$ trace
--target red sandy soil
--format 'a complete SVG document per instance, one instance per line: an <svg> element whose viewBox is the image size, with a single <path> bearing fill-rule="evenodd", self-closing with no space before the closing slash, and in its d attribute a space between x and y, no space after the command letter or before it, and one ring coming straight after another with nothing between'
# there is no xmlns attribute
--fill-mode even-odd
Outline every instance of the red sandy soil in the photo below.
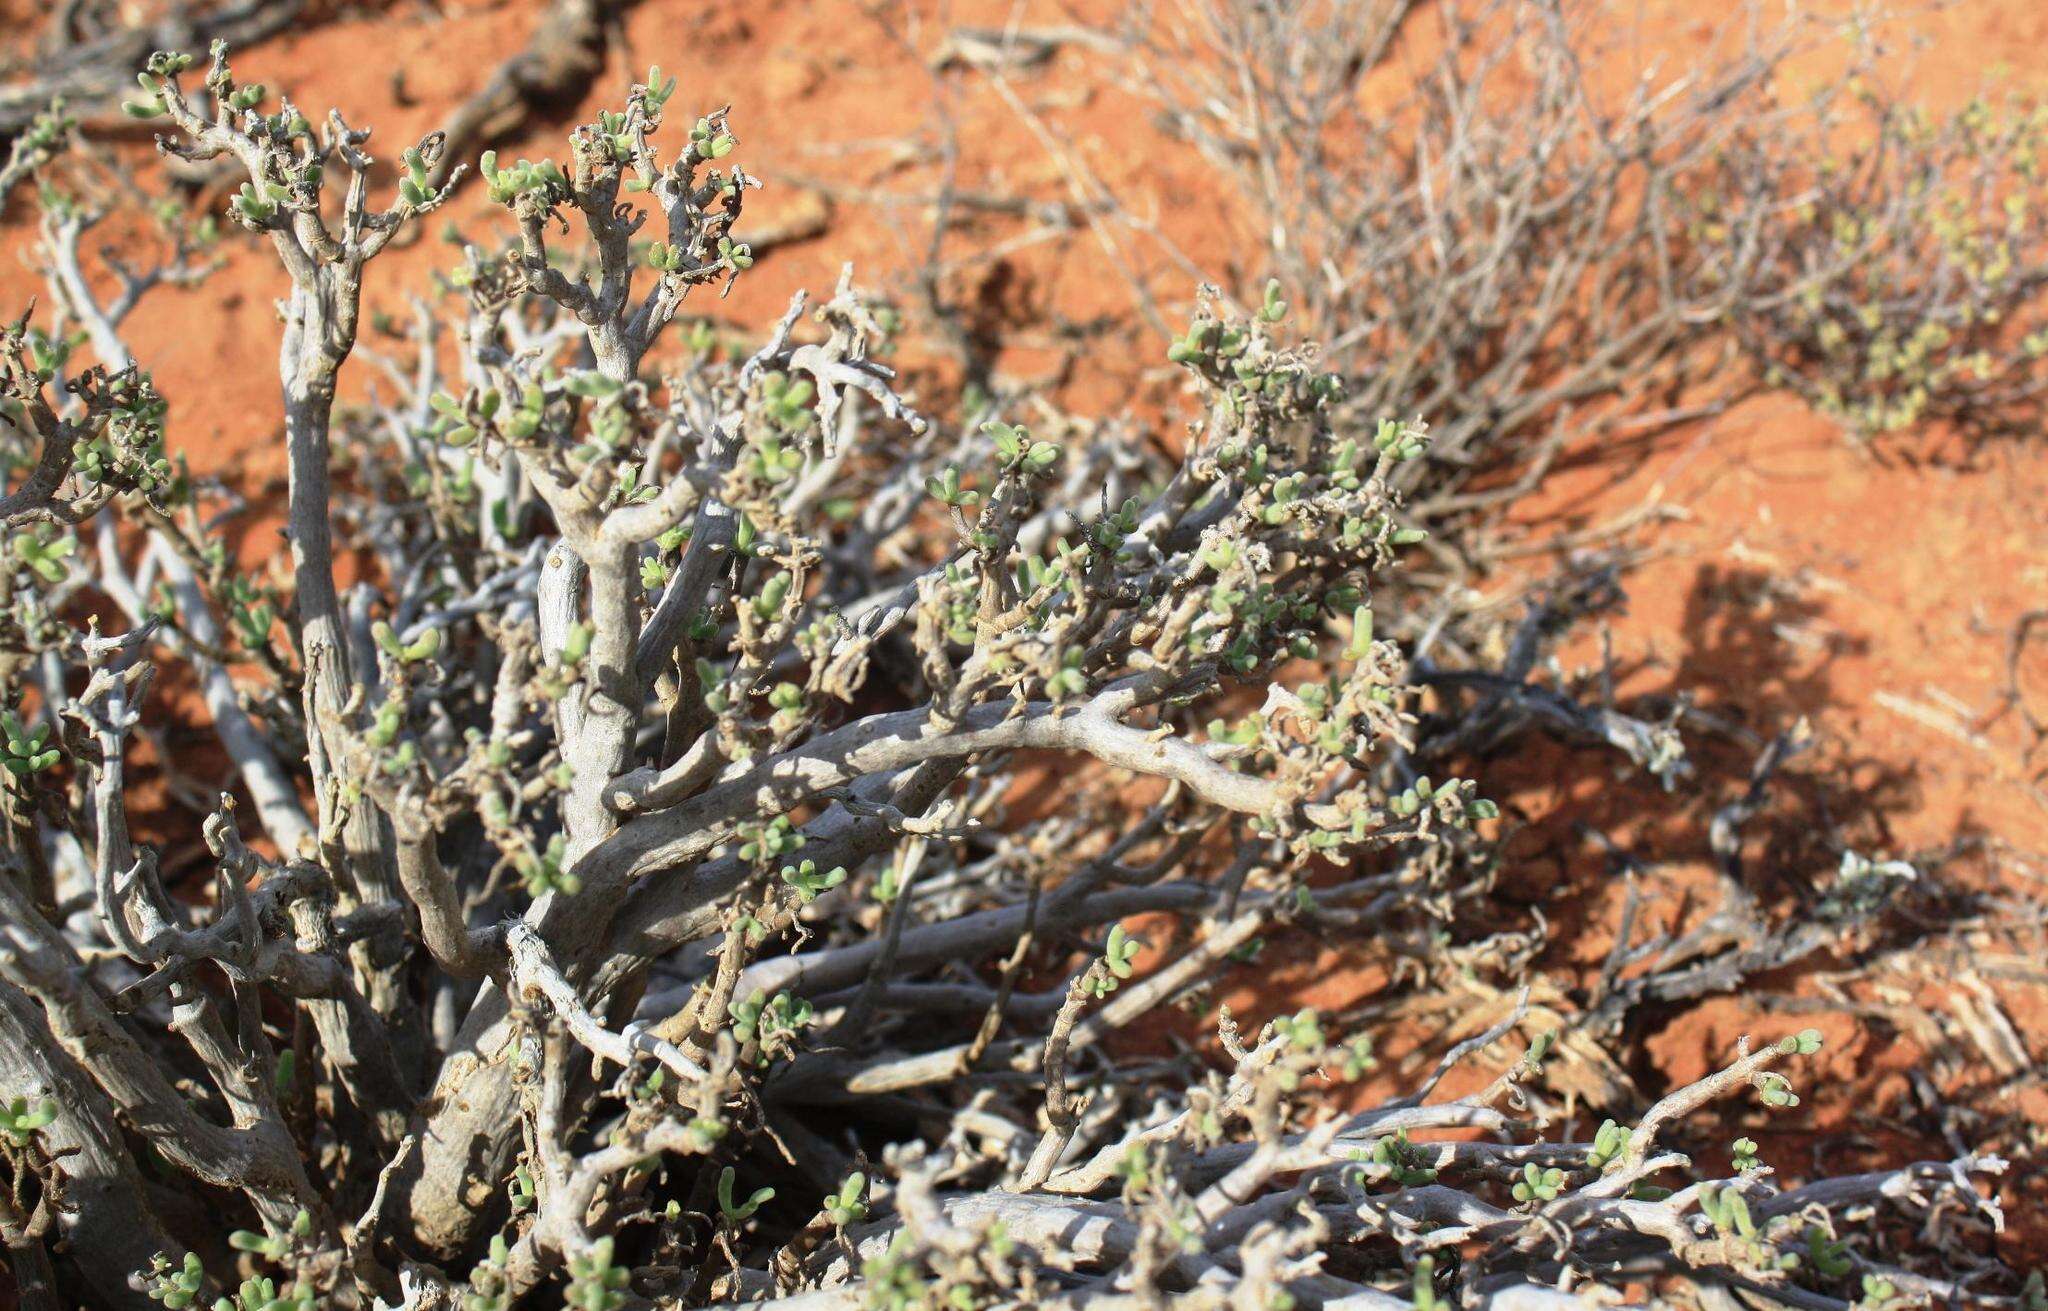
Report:
<svg viewBox="0 0 2048 1311"><path fill-rule="evenodd" d="M1536 538L1661 506L1669 512L1634 534L1647 558L1627 577L1628 607L1604 633L1622 694L1681 693L1765 739L1804 715L1818 736L1753 830L1750 862L1784 880L1824 881L1833 867L1811 817L1822 812L1871 855L1929 855L1963 838L2002 843L1943 867L1950 889L2039 901L2048 873L2048 808L2022 719L2006 703L2008 638L2020 616L2048 598L2048 444L2036 438L1971 448L1930 430L1867 451L1789 395L1767 395L1642 445L1580 452L1515 513ZM550 153L565 126L610 103L652 62L681 79L674 119L731 102L745 166L768 183L749 220L756 231L817 212L803 181L926 197L942 174L941 107L953 112L960 187L1049 200L1083 200L1059 152L1071 152L1165 239L1087 230L982 258L1021 227L1009 219L971 219L946 242L947 288L978 332L1002 335L1001 370L1054 383L1063 402L1152 415L1172 399L1160 341L1139 324L1125 270L1166 292L1169 322L1194 282L1168 249L1209 270L1230 268L1233 236L1217 216L1210 175L1164 135L1106 56L1072 44L1005 83L970 68L934 72L926 59L954 26L1046 26L1108 18L1109 3L803 4L782 0L716 9L682 0L645 0L625 15L628 50L578 112L497 144L502 156ZM1811 1095L1766 1143L1766 1156L1792 1175L1808 1172L1816 1134L1845 1130L1862 1138L1826 1167L1861 1168L1943 1146L1895 1126L1934 1092L1966 1106L1957 1131L2036 1163L2048 1105L2038 1074L2048 1055L2042 933L1933 926L1919 950L1853 985L1828 980L1841 959L1811 962L1742 994L1669 1009L1623 1072L1647 1096L1723 1062L1739 1036L1821 1026L1832 1042L1800 1080ZM1648 865L1638 937L1712 907L1705 832L1712 810L1740 792L1753 750L1703 742L1700 796L1674 799L1618 774L1610 755L1556 748L1489 765L1483 781L1510 811L1501 900L1544 912L1553 942L1540 959L1556 1000L1596 975L1618 925L1623 887L1574 822L1606 830ZM235 61L237 74L376 127L384 155L433 127L527 37L536 3L399 3L329 10ZM177 445L199 467L259 488L282 471L271 302L283 278L267 250L231 242L224 268L198 289L159 292L134 317L128 335L175 406ZM725 301L684 307L753 330L766 324L799 286L825 292L847 259L871 286L906 289L929 243L929 207L835 199L821 237L774 249ZM1932 44L1912 65L1912 90L1937 109L1995 83L2048 94L2048 7L2035 0L1966 0L1908 25ZM1368 943L1282 948L1219 995L1246 1021L1310 1003L1334 1011L1370 1006L1387 981L1387 957ZM2011 1022L2032 1073L2002 1098L1955 1020L1990 994ZM1696 0L1636 0L1641 57L1679 65L1714 34ZM1492 1015L1436 1015L1381 1033L1387 1088ZM402 314L402 292L456 257L433 237L379 259L369 278L373 306ZM2005 1185L2016 1262L2046 1251L2041 1178L2023 1167ZM0 260L0 312L14 315L38 283L20 258ZM2020 668L2038 711L2048 716L2048 630ZM452 210L467 232L489 232L474 188ZM25 254L29 230L16 213L0 244ZM1739 1111L1719 1142L1760 1129L1755 1114ZM1590 634L1565 663L1593 664L1601 650ZM250 540L244 559L266 560L275 542ZM1824 77L1824 59L1791 76Z"/></svg>

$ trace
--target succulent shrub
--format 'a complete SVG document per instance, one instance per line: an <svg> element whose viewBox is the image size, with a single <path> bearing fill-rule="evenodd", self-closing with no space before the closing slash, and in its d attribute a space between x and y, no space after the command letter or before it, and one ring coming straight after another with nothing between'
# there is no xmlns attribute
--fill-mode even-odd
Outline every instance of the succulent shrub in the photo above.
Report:
<svg viewBox="0 0 2048 1311"><path fill-rule="evenodd" d="M1489 0L1428 8L1404 0L1173 0L1132 9L1122 32L1133 82L1156 104L1165 123L1217 173L1220 213L1243 237L1230 248L1234 299L1255 314L1281 301L1325 344L1328 366L1344 377L1346 421L1424 414L1436 440L1396 477L1419 521L1445 529L1505 507L1540 481L1561 452L1617 431L1636 432L1711 409L1729 378L1700 338L1751 295L1747 265L1707 259L1685 238L1685 207L1728 142L1746 132L1766 142L1803 120L1778 101L1774 85L1787 60L1815 39L1795 8L1744 1L1726 29L1741 35L1672 69L1643 64L1639 77L1605 78L1603 72L1641 64L1640 14L1602 0ZM1774 218L1775 195L1728 187L1722 220L1732 240L1751 239ZM1483 563L1487 535L1447 532L1434 553Z"/></svg>
<svg viewBox="0 0 2048 1311"><path fill-rule="evenodd" d="M1846 1307L1874 1286L1937 1301L2005 1287L1993 1261L1954 1262L1999 1218L1971 1181L2000 1162L1972 1157L1785 1187L1754 1164L1723 1180L1669 1147L1674 1124L1721 1096L1787 1109L1811 1033L1767 1044L1588 1137L1540 1132L1544 1053L1521 1007L1392 1096L1334 1115L1329 1088L1374 1070L1372 1039L1310 1009L1241 1027L1225 1014L1202 1055L1134 1060L1121 1038L1274 939L1373 934L1467 970L1446 921L1487 887L1497 807L1457 771L1456 749L1518 695L1542 643L1531 636L1479 700L1436 694L1374 619L1383 586L1422 539L1392 481L1432 440L1419 422L1356 423L1343 386L1289 330L1284 287L1241 316L1206 295L1172 351L1191 396L1180 456L1132 455L1084 426L1017 414L961 425L921 413L881 357L894 319L846 278L819 304L802 296L745 351L665 329L755 265L739 223L752 178L724 110L694 117L658 72L543 161L480 159L477 180L510 237L461 241L415 322L359 352L364 267L460 184L434 136L398 154L395 186L375 170L366 132L237 82L222 51L152 56L130 109L184 159L231 159L246 175L225 216L279 256L291 595L238 569L221 525L242 507L177 464L173 416L120 335L126 308L71 275L91 209L44 229L56 320L16 319L0 340L0 393L17 475L0 502L15 548L0 606L6 649L8 869L0 884L0 1082L13 1195L55 1198L42 1231L9 1220L9 1245L63 1237L61 1280L105 1306L317 1307L1289 1307L1571 1302L1576 1289L1654 1278ZM158 669L196 685L234 779L203 811L213 884L195 907L130 829L130 744L154 714ZM1678 760L1661 729L1604 709L1590 730L1660 772ZM1430 1100L1449 1070L1508 1052L1504 1072L1474 1094ZM381 399L343 405L345 364L373 352ZM1543 713L1578 724L1582 709L1551 691Z"/></svg>
<svg viewBox="0 0 2048 1311"><path fill-rule="evenodd" d="M1809 7L1742 0L1684 62L1645 61L1664 39L1638 31L1643 16L1610 0L1491 0L1425 7L1406 0L1167 0L1130 8L1118 34L1130 81L1156 104L1163 122L1214 171L1233 302L1254 316L1280 302L1325 346L1326 366L1344 378L1345 423L1421 414L1432 424L1429 450L1394 476L1416 523L1439 531L1430 549L1439 570L1400 575L1390 583L1442 594L1500 559L1502 512L1538 485L1566 452L1622 459L1644 432L1714 414L1759 386L1791 389L1859 438L1883 437L1937 419L1974 434L2029 434L2039 425L2048 341L2040 154L2048 109L2022 97L1979 97L1952 113L1934 114L1905 93L1889 52L1915 40L1907 7L1869 5L1850 26ZM1797 60L1825 47L1847 70L1795 94Z"/></svg>
<svg viewBox="0 0 2048 1311"><path fill-rule="evenodd" d="M1721 173L1692 200L1689 229L1717 270L1744 268L1754 290L1731 321L1768 383L1791 387L1861 438L1881 438L1933 419L1956 423L1973 432L2030 432L2048 376L2048 312L2043 257L2048 235L2042 153L2048 142L2048 107L2018 99L1976 97L1954 112L1938 116L1865 80L1815 127L1812 151L1786 151L1782 139L1740 138L1722 157ZM1786 197L1763 244L1723 220L1729 193ZM1853 152L1827 148L1831 137L1869 142Z"/></svg>

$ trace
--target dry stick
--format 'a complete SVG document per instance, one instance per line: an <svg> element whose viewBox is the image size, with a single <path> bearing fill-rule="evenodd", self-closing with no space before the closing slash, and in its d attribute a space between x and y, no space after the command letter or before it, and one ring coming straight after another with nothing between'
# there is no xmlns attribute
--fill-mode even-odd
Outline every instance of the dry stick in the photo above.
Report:
<svg viewBox="0 0 2048 1311"><path fill-rule="evenodd" d="M301 16L305 0L241 0L191 13L182 9L165 21L124 26L95 40L74 44L59 55L37 60L42 75L29 82L0 87L0 136L19 133L55 99L61 98L74 107L96 111L113 109L109 101L134 90L134 75L153 50L206 47L220 39L237 48L256 44L286 29ZM113 118L110 123L133 127L126 118Z"/></svg>
<svg viewBox="0 0 2048 1311"><path fill-rule="evenodd" d="M537 109L572 105L581 99L605 66L608 27L620 0L555 0L540 18L527 45L498 67L488 82L458 107L442 127L446 148L442 161L429 170L432 186L439 188L459 161L468 161L479 149L519 133Z"/></svg>
<svg viewBox="0 0 2048 1311"><path fill-rule="evenodd" d="M1001 29L961 26L952 27L927 60L931 68L943 68L956 62L983 69L1026 69L1048 62L1062 46L1073 45L1101 53L1123 53L1124 43L1091 27L1075 25L1055 25L1030 28L1009 27Z"/></svg>
<svg viewBox="0 0 2048 1311"><path fill-rule="evenodd" d="M2005 707L2017 710L2032 739L2025 748L2024 758L2030 761L2044 740L2048 740L2048 720L2029 703L2020 679L2022 659L2035 627L2048 627L2048 609L2034 609L2024 613L2015 620L2008 639L2005 660L2006 689L2002 695ZM1987 728L1997 719L1995 713L1980 727ZM2037 800L2042 795L2035 789Z"/></svg>
<svg viewBox="0 0 2048 1311"><path fill-rule="evenodd" d="M1036 938L1038 916L1044 885L1044 870L1034 867L1024 915L1024 927L1010 956L1000 968L1000 981L995 995L987 1009L974 1039L962 1056L962 1071L972 1069L979 1062L999 1030L1017 980ZM1065 1006L1055 1021L1055 1034L1065 1015ZM1051 1061L1049 1038L1048 1061ZM1064 1060L1063 1042L1061 1064Z"/></svg>
<svg viewBox="0 0 2048 1311"><path fill-rule="evenodd" d="M668 1041L638 1026L630 1026L626 1032L618 1035L603 1027L581 1000L572 984L559 970L541 937L527 923L516 921L506 928L506 944L510 957L511 978L515 997L534 992L546 998L571 1035L592 1053L630 1069L637 1054L649 1055L691 1086L706 1079L706 1070Z"/></svg>
<svg viewBox="0 0 2048 1311"><path fill-rule="evenodd" d="M1638 1165L1647 1157L1658 1131L1665 1123L1685 1116L1761 1071L1780 1056L1774 1044L1752 1054L1746 1036L1738 1045L1739 1059L1730 1066L1693 1084L1675 1090L1657 1102L1646 1112L1631 1135L1623 1156L1628 1165Z"/></svg>
<svg viewBox="0 0 2048 1311"><path fill-rule="evenodd" d="M656 1033L675 1035L691 1052L703 1056L729 1021L730 1009L750 953L748 916L735 915L726 928L713 976L699 984L691 993L688 1003L671 1018L658 1024ZM776 910L772 895L761 909L772 912L761 925L764 938L785 933L795 920L794 908L785 904Z"/></svg>
<svg viewBox="0 0 2048 1311"><path fill-rule="evenodd" d="M467 907L453 876L443 868L438 851L438 835L428 828L423 831L401 829L397 834L397 871L400 884L417 911L421 941L437 964L455 979L478 979L484 977L499 960L495 935L488 931L471 932L467 923Z"/></svg>
<svg viewBox="0 0 2048 1311"><path fill-rule="evenodd" d="M887 980L893 972L904 929L908 921L917 872L923 863L928 846L927 840L920 836L913 836L901 844L895 866L898 878L896 895L890 907L881 950L877 952L861 986L861 990L835 1030L849 1035L858 1034L865 1029Z"/></svg>
<svg viewBox="0 0 2048 1311"><path fill-rule="evenodd" d="M1029 1193L1044 1185L1079 1124L1080 1101L1071 1095L1066 1084L1066 1065L1072 1033L1094 985L1110 976L1105 964L1098 960L1070 983L1066 999L1054 1021L1044 1047L1045 1113L1048 1126L1012 1191Z"/></svg>

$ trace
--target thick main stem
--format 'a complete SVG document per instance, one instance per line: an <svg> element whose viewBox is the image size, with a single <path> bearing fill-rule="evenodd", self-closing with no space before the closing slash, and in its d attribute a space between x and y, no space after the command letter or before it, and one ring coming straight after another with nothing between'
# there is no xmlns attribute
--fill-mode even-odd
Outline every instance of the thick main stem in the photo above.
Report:
<svg viewBox="0 0 2048 1311"><path fill-rule="evenodd" d="M335 578L331 522L331 421L338 370L353 346L360 291L360 269L347 262L315 268L308 282L295 283L281 345L280 372L284 388L288 470L288 532L294 564L297 630L305 677L301 694L321 845L339 844L339 859L329 861L351 901L361 905L391 903L398 897L390 827L379 811L363 803L344 807L338 760L354 678ZM406 1106L390 1104L404 1090L366 1084L362 1060L344 1041L338 1015L328 1014L321 1026L329 1056L354 1100L388 1140L400 1132ZM417 1033L401 978L370 958L371 946L361 942L350 948L367 997L376 1012L393 1020L397 1044Z"/></svg>
<svg viewBox="0 0 2048 1311"><path fill-rule="evenodd" d="M105 1095L59 1047L46 1022L26 993L0 984L0 1080L15 1095L47 1097L59 1104L59 1117L41 1131L41 1140L63 1179L67 1205L56 1210L58 1228L95 1293L107 1307L148 1311L154 1304L127 1286L128 1273L146 1268L157 1252L180 1253L182 1249L164 1231L145 1196L143 1180Z"/></svg>
<svg viewBox="0 0 2048 1311"><path fill-rule="evenodd" d="M331 524L330 425L338 369L353 343L354 300L360 291L353 278L335 278L335 270L323 266L315 272L313 286L295 285L281 347L280 370L284 390L288 469L288 532L296 581L295 604L304 679L302 693L312 774L323 841L332 839L338 802L332 735L340 729L352 677L334 574Z"/></svg>
<svg viewBox="0 0 2048 1311"><path fill-rule="evenodd" d="M630 767L645 694L637 663L639 633L637 545L606 534L601 516L586 515L564 502L553 506L564 530L548 561L540 584L540 622L543 647L558 652L586 606L592 634L581 687L556 706L557 739L572 774L561 807L567 864L572 867L616 832L620 819L604 799L611 782ZM514 1018L494 981L481 988L437 1077L427 1104L435 1108L407 1186L413 1235L428 1252L446 1258L471 1245L486 1224L517 1145L517 1104L508 1061L501 1058L514 1037ZM588 975L589 955L603 943L617 900L549 893L524 916L579 984ZM622 383L632 377L638 357L613 323L591 325L590 338L600 372Z"/></svg>

